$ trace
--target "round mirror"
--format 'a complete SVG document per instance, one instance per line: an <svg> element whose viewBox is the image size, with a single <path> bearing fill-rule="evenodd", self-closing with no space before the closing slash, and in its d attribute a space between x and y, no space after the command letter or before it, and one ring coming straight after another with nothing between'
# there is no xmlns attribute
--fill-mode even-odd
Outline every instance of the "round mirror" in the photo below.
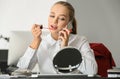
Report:
<svg viewBox="0 0 120 79"><path fill-rule="evenodd" d="M80 51L78 49L71 47L66 47L68 48L64 48L59 51L58 52L54 57L53 60L53 65L55 69L59 72L64 73L69 73L77 69L80 65L82 61L82 57Z"/></svg>

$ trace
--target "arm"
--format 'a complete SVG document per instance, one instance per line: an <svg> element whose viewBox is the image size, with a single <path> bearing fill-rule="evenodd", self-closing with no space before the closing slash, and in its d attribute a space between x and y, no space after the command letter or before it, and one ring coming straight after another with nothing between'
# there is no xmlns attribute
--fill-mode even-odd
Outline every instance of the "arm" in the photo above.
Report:
<svg viewBox="0 0 120 79"><path fill-rule="evenodd" d="M39 46L41 41L41 36L40 38L42 31L41 33L40 25L35 24L32 26L32 30L31 30L34 37L33 41L32 42L28 48L25 53L19 60L17 66L20 68L31 68L29 69L33 68L33 67L36 63L37 62L36 51L37 50Z"/></svg>
<svg viewBox="0 0 120 79"><path fill-rule="evenodd" d="M83 59L81 64L79 68L79 69L83 74L87 74L92 75L97 74L97 64L95 59L94 54L92 50L89 45L88 41L86 40L84 40L84 42L81 47L80 51L82 55L82 59Z"/></svg>
<svg viewBox="0 0 120 79"><path fill-rule="evenodd" d="M34 49L38 49L39 46L42 39L41 38L42 30L41 32L40 25L34 24L31 31L32 31L33 36L34 38L31 44L30 43L30 47Z"/></svg>
<svg viewBox="0 0 120 79"><path fill-rule="evenodd" d="M29 62L30 64L31 60L35 60L31 62L34 62L30 65L32 65L36 64L36 58L38 57L33 57L37 55L35 55L36 51L37 50L31 49L33 48L28 47L24 55L20 58L18 62L17 67L24 69L28 69L29 66Z"/></svg>
<svg viewBox="0 0 120 79"><path fill-rule="evenodd" d="M58 39L61 40L61 48L68 46L69 37L70 35L70 31L66 28L62 28L64 29L60 31L59 34Z"/></svg>

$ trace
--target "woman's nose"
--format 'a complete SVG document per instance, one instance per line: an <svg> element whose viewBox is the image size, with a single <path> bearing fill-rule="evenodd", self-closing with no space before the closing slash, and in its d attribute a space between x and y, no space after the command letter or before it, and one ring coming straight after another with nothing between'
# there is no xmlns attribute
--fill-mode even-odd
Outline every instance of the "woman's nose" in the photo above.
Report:
<svg viewBox="0 0 120 79"><path fill-rule="evenodd" d="M58 23L58 19L56 18L54 18L53 21L54 24L57 24Z"/></svg>

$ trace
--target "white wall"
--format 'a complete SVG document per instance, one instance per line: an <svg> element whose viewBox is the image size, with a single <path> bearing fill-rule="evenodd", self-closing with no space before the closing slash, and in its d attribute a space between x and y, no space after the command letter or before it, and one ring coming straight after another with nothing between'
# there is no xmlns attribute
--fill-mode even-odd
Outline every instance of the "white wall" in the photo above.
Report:
<svg viewBox="0 0 120 79"><path fill-rule="evenodd" d="M7 31L16 30L28 30L28 29L30 30L31 29L31 25L35 23L44 24L46 26L47 26L47 22L49 11L51 7L54 2L58 1L60 0L0 0L0 33L6 34L9 32ZM64 1L66 0L62 0Z"/></svg>
<svg viewBox="0 0 120 79"><path fill-rule="evenodd" d="M0 0L0 36L1 34L5 37L9 37L9 32L13 30L31 30L31 28L34 23L43 24L45 26L47 26L47 24L49 12L50 9L54 2L55 3L56 1L60 1L58 0ZM0 38L0 49L5 49L3 48L7 49L8 47L8 46L7 42ZM62 1L67 1L65 0L64 0Z"/></svg>
<svg viewBox="0 0 120 79"><path fill-rule="evenodd" d="M90 43L91 42L101 42L105 44L105 46L107 46L110 51L111 51L115 61L118 67L120 67L120 34L119 36L120 32L120 0L66 0L71 3L73 3L71 4L75 7L76 11L76 17L78 25L78 34L87 36L87 37Z"/></svg>

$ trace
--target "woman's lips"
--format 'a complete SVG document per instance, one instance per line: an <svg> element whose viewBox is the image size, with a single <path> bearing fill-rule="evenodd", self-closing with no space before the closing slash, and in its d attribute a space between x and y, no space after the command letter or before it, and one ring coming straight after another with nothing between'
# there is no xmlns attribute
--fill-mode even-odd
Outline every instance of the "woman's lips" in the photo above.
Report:
<svg viewBox="0 0 120 79"><path fill-rule="evenodd" d="M52 30L56 30L57 28L57 26L55 26L51 25L49 29Z"/></svg>

